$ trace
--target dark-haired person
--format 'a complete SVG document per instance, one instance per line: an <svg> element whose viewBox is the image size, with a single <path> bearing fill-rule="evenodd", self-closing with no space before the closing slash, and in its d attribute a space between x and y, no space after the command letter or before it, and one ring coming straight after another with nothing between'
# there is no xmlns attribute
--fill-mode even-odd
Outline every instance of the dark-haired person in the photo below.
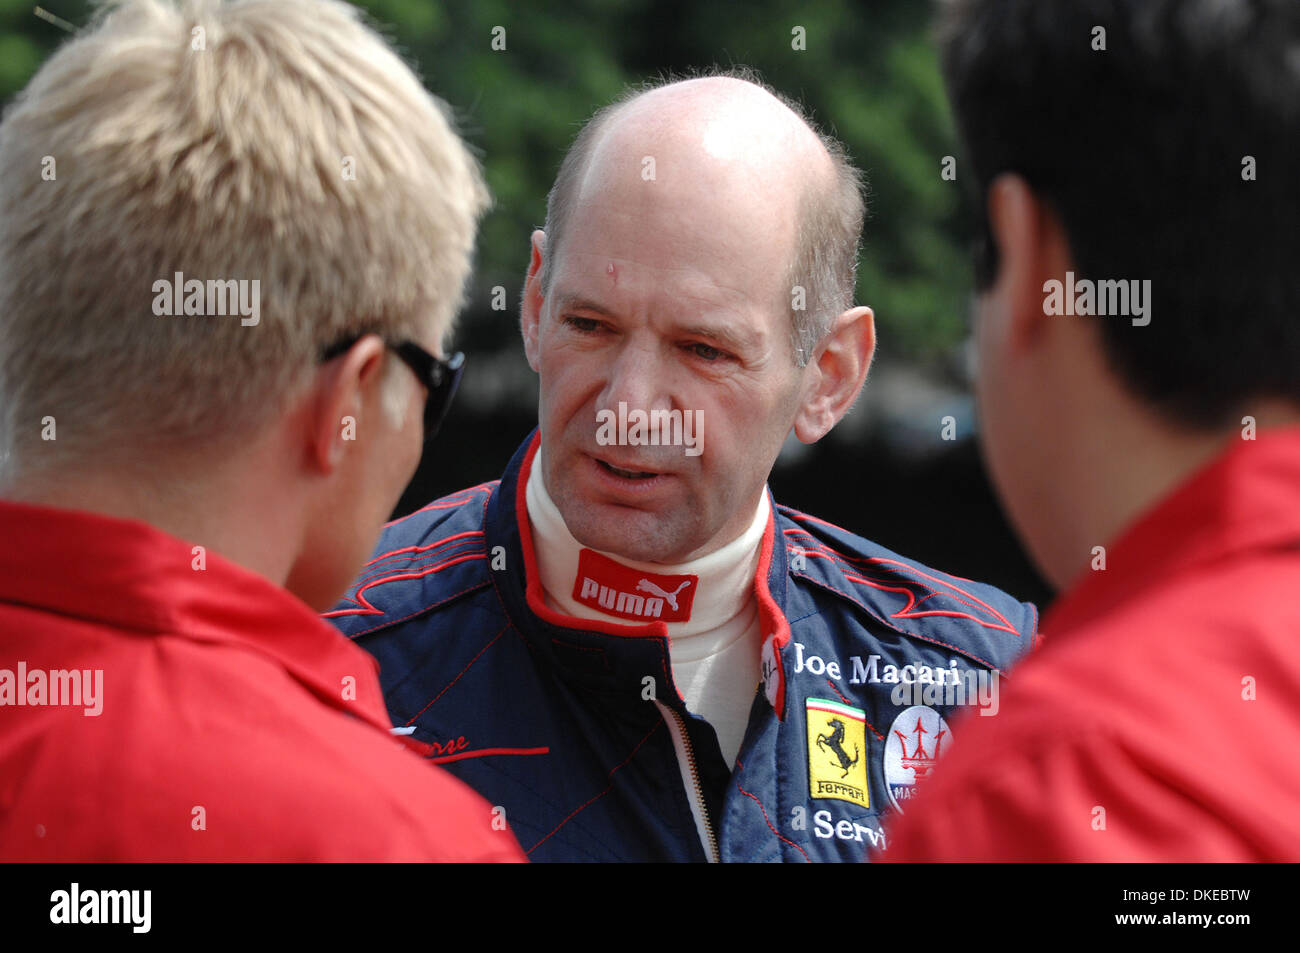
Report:
<svg viewBox="0 0 1300 953"><path fill-rule="evenodd" d="M1021 537L1046 575L1065 591L1043 622L1044 647L1018 671L996 718L967 720L954 728L960 743L891 831L890 860L1300 861L1300 376L1300 254L1295 217L1300 204L1300 6L1292 0L953 0L946 9L942 60L990 237L978 303L979 391L987 462ZM1096 306L1107 281L1150 282L1143 309ZM1072 284L1074 314L1057 313Z"/></svg>
<svg viewBox="0 0 1300 953"><path fill-rule="evenodd" d="M333 621L379 658L389 712L416 747L502 807L532 860L865 860L868 844L882 844L881 820L913 787L914 773L889 759L894 728L939 734L950 707L894 704L895 691L988 685L1031 646L1036 610L995 589L927 568L807 514L774 505L765 481L789 432L810 444L829 432L860 394L874 347L873 313L852 303L863 206L860 177L840 148L764 87L735 77L708 76L635 91L589 121L566 157L549 198L546 230L534 232L522 313L524 348L540 379L540 429L522 444L499 482L465 490L394 523ZM678 421L650 444L636 415ZM794 287L807 291L807 308L791 307Z"/></svg>

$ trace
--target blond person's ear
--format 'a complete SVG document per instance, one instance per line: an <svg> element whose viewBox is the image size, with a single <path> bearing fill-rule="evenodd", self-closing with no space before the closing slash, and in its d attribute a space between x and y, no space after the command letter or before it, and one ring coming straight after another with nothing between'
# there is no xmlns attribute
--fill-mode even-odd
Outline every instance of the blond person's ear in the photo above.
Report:
<svg viewBox="0 0 1300 953"><path fill-rule="evenodd" d="M386 348L379 335L370 334L362 337L349 350L322 365L306 400L308 445L307 449L309 462L318 473L329 476L341 465L348 448L358 445L359 437L372 422L371 416L382 413L383 368Z"/></svg>

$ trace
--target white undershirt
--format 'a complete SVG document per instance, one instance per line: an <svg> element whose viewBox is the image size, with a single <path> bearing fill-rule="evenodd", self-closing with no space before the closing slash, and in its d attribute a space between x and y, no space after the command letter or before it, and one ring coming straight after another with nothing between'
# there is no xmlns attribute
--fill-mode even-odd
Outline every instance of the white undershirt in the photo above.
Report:
<svg viewBox="0 0 1300 953"><path fill-rule="evenodd" d="M708 721L716 732L723 756L729 765L735 764L760 678L761 639L754 580L761 542L769 519L769 504L764 492L750 525L737 539L708 554L682 564L642 563L602 552L604 556L637 571L670 575L694 575L699 578L689 621L667 623L673 678L690 712ZM545 488L540 450L534 459L526 486L526 505L533 533L540 579L548 606L571 616L618 624L624 621L573 599L581 545L571 534Z"/></svg>

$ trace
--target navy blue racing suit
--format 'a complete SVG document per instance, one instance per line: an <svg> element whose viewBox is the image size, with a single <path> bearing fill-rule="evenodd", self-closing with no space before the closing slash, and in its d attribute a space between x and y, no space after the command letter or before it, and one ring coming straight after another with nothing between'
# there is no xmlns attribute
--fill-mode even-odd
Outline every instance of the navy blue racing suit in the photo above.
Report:
<svg viewBox="0 0 1300 953"><path fill-rule="evenodd" d="M824 521L773 503L754 583L764 641L762 673L736 764L725 764L712 726L687 710L674 684L664 623L594 622L560 614L545 605L536 568L523 488L540 439L535 431L514 456L502 479L442 498L387 527L376 553L341 604L325 616L378 660L387 707L404 742L484 795L535 861L779 861L858 860L888 847L883 821L906 802L954 740L950 724L957 711L976 705L995 710L998 679L1036 640L1036 610L995 588L929 569Z"/></svg>

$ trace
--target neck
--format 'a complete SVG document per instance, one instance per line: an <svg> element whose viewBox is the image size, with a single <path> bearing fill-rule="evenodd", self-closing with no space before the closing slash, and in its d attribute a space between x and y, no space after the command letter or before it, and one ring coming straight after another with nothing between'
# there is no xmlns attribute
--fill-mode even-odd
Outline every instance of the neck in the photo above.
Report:
<svg viewBox="0 0 1300 953"><path fill-rule="evenodd" d="M16 481L5 488L4 498L29 504L85 511L120 519L142 521L169 535L204 547L283 586L296 557L294 540L301 538L295 509L285 505L283 474L250 466L248 461L229 461L223 466L213 467L210 459L195 461L170 457L164 461L152 461L150 465L126 464L113 469L46 474Z"/></svg>
<svg viewBox="0 0 1300 953"><path fill-rule="evenodd" d="M675 640L718 631L754 608L753 586L759 551L770 514L766 494L762 494L747 526L736 538L711 549L708 553L676 564L643 563L625 558L616 553L597 553L633 573L625 578L621 571L607 579L600 570L609 570L604 560L591 560L592 551L582 546L569 532L561 513L546 491L540 451L529 472L525 492L540 578L548 604L559 611L576 617L614 623L644 623L649 618L633 618L602 610L599 597L584 596L584 580L590 576L595 593L604 584L612 600L615 591L654 597L654 585L673 596L662 605L670 638ZM689 603L689 617L673 621L671 613L674 601L684 611ZM661 581L658 576L692 577ZM640 581L645 583L644 589L635 589ZM638 573L649 578L638 581Z"/></svg>
<svg viewBox="0 0 1300 953"><path fill-rule="evenodd" d="M1090 568L1095 546L1109 546L1138 518L1211 461L1243 439L1242 425L1204 430L1175 429L1144 408L1131 403L1124 407L1091 407L1073 422L1078 438L1069 452L1058 454L1052 489L1042 497L1058 501L1051 517L1055 532L1041 531L1040 561L1054 584L1064 589ZM1259 431L1300 423L1300 409L1263 402L1250 410Z"/></svg>

